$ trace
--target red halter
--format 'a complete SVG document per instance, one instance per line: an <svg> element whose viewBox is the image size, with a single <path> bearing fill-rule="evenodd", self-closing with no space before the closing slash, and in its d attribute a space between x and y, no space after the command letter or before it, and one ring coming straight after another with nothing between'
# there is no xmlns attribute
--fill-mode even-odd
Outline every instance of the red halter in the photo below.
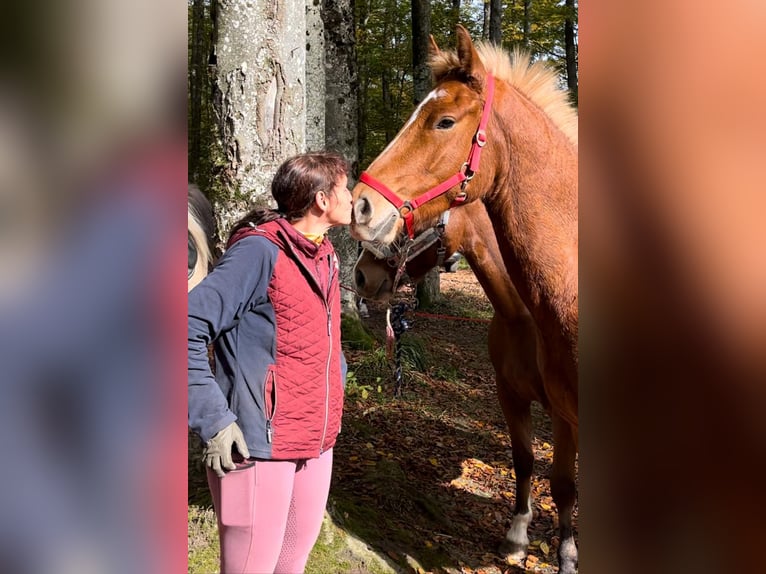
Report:
<svg viewBox="0 0 766 574"><path fill-rule="evenodd" d="M467 182L471 180L478 169L482 149L487 142L486 129L491 109L494 92L494 77L488 73L486 85L486 96L481 118L479 125L474 137L467 161L463 164L458 172L450 178L434 187L413 200L402 200L383 183L364 172L360 176L359 181L367 185L379 193L397 209L404 220L406 230L410 239L414 238L413 222L414 218L414 210L423 204L445 193L453 187L462 183L464 189ZM453 201L450 208L461 204L467 199L465 193L461 192Z"/></svg>

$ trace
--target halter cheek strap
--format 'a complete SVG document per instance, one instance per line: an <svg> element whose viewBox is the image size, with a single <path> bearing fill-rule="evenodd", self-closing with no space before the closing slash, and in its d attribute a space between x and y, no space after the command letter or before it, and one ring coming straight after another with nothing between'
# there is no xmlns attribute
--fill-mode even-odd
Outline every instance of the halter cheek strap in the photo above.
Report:
<svg viewBox="0 0 766 574"><path fill-rule="evenodd" d="M456 174L412 200L403 200L384 184L364 171L360 176L359 181L367 185L379 193L395 207L403 219L409 238L414 239L414 211L423 204L445 193L458 184L462 184L461 191L452 202L450 207L458 206L466 201L465 187L478 170L482 150L487 143L486 128L489 120L494 92L494 77L489 73L486 78L485 101L481 118L467 160Z"/></svg>

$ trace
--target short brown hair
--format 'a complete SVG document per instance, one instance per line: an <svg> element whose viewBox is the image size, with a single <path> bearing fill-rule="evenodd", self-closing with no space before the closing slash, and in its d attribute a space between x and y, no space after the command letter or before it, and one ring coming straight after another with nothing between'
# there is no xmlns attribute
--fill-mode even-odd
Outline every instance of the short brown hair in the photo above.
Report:
<svg viewBox="0 0 766 574"><path fill-rule="evenodd" d="M281 164L272 180L271 189L272 195L277 203L277 210L259 208L253 209L234 225L229 235L229 241L237 231L247 225L259 225L283 216L291 222L302 218L309 211L317 193L321 191L331 194L334 187L343 175L349 176L349 164L342 156L334 152L320 151L305 153L291 157Z"/></svg>

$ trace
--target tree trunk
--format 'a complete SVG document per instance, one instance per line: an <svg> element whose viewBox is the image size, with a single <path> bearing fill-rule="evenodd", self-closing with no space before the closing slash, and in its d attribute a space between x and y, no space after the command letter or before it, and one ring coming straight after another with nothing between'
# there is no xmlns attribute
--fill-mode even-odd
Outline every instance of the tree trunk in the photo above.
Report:
<svg viewBox="0 0 766 574"><path fill-rule="evenodd" d="M524 0L523 7L523 17L522 30L523 34L522 39L524 49L529 49L530 43L531 17L531 0Z"/></svg>
<svg viewBox="0 0 766 574"><path fill-rule="evenodd" d="M482 33L482 40L486 40L489 39L490 21L490 0L483 0L483 10Z"/></svg>
<svg viewBox="0 0 766 574"><path fill-rule="evenodd" d="M314 151L325 149L326 117L325 109L327 81L326 83L325 62L330 60L325 57L325 28L323 20L323 9L320 3L316 3L312 0L306 0L306 150Z"/></svg>
<svg viewBox="0 0 766 574"><path fill-rule="evenodd" d="M434 268L427 273L421 283L418 284L416 291L416 296L418 300L418 304L419 308L427 309L434 303L440 300L440 269Z"/></svg>
<svg viewBox="0 0 766 574"><path fill-rule="evenodd" d="M215 203L219 229L228 230L231 222L257 203L272 204L269 188L271 179L278 166L287 158L304 150L306 117L305 96L306 15L305 5L293 2L255 3L248 0L218 0L216 8L216 35L215 106L224 157L224 166L219 177L224 190Z"/></svg>
<svg viewBox="0 0 766 574"><path fill-rule="evenodd" d="M188 155L188 181L197 183L201 153L203 94L207 77L206 70L207 50L204 36L205 26L205 8L203 0L195 0L192 7L191 38L189 72L189 108L188 141L189 150Z"/></svg>
<svg viewBox="0 0 766 574"><path fill-rule="evenodd" d="M356 64L355 31L352 0L325 0L322 13L325 37L326 79L325 121L325 148L341 153L350 163L353 168L349 178L349 186L354 186L358 172L359 153L358 140L358 77ZM341 285L353 286L353 268L357 257L358 243L351 236L347 227L331 229L330 236L340 260L340 273ZM358 317L354 292L341 288L341 297L344 314Z"/></svg>
<svg viewBox="0 0 766 574"><path fill-rule="evenodd" d="M461 24L460 10L461 4L461 0L452 0L452 11L450 27L450 32L454 35L457 24Z"/></svg>
<svg viewBox="0 0 766 574"><path fill-rule="evenodd" d="M573 103L577 106L578 100L577 56L577 47L575 43L574 24L576 17L575 0L566 0L567 15L565 19L565 44L566 58L567 84L570 91Z"/></svg>
<svg viewBox="0 0 766 574"><path fill-rule="evenodd" d="M387 118L393 118L395 114L390 86L389 75L390 71L388 67L383 69L381 77L381 92L384 110L385 110ZM398 128L394 126L391 121L387 121L385 127L385 136L386 142L390 142L393 138Z"/></svg>
<svg viewBox="0 0 766 574"><path fill-rule="evenodd" d="M411 0L412 18L412 57L413 79L413 98L415 106L421 102L430 91L431 76L428 64L430 27L430 0Z"/></svg>
<svg viewBox="0 0 766 574"><path fill-rule="evenodd" d="M430 5L428 0L412 0L412 59L414 83L413 88L413 97L415 105L421 102L427 95L431 88L431 74L427 64L428 58L430 27ZM428 273L424 279L417 287L416 294L422 306L427 307L439 299L440 287L438 269Z"/></svg>
<svg viewBox="0 0 766 574"><path fill-rule="evenodd" d="M358 97L357 126L358 155L360 163L367 157L366 142L366 134L367 118L366 114L367 104L367 95L369 88L370 76L366 53L359 49L357 55L359 84ZM368 22L369 14L366 1L356 2L357 9L358 25L360 30L366 30Z"/></svg>
<svg viewBox="0 0 766 574"><path fill-rule="evenodd" d="M489 34L489 38L490 42L498 46L502 46L502 0L490 0L490 11Z"/></svg>

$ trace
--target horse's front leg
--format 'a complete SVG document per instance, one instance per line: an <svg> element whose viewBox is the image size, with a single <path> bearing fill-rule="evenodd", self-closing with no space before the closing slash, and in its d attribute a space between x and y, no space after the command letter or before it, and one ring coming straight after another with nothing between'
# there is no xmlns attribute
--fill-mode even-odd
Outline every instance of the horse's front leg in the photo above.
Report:
<svg viewBox="0 0 766 574"><path fill-rule="evenodd" d="M575 469L575 461L577 449L576 432L570 424L554 414L553 416L554 452L553 470L550 480L552 496L558 510L560 543L558 551L559 569L559 574L576 574L578 565L578 551L574 537L572 522L572 517L576 496Z"/></svg>
<svg viewBox="0 0 766 574"><path fill-rule="evenodd" d="M499 553L508 559L523 561L527 554L529 543L528 528L532 519L531 500L531 480L533 471L534 457L532 446L532 428L531 403L518 398L508 391L498 376L498 396L510 433L512 444L512 455L516 479L516 501L510 528L499 548Z"/></svg>

